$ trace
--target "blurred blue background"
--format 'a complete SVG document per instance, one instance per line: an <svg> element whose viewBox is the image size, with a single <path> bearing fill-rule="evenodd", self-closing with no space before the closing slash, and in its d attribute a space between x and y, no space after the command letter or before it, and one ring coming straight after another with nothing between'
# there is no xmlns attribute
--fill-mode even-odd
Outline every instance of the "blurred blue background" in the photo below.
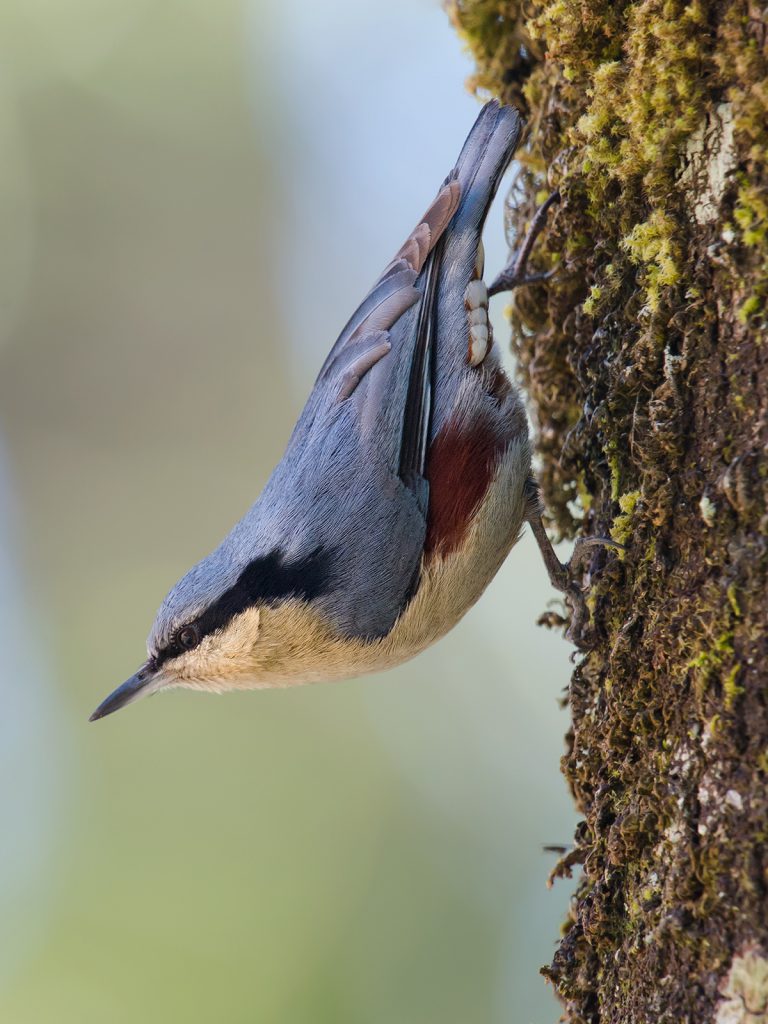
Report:
<svg viewBox="0 0 768 1024"><path fill-rule="evenodd" d="M277 459L327 349L357 302L395 251L452 165L479 105L463 88L470 64L436 0L281 0L65 0L6 0L0 9L0 679L3 713L0 719L0 1021L18 1024L277 1022L292 1024L449 1024L553 1021L559 1011L537 968L551 957L569 890L544 886L553 859L541 844L569 842L575 818L557 767L568 719L556 704L568 676L568 646L533 623L552 595L530 537L520 543L481 603L444 642L396 672L346 683L218 698L179 692L143 703L95 726L85 722L94 705L140 663L154 610L170 584L214 545L251 503ZM489 276L506 259L499 200L485 233ZM507 338L501 299L494 312L498 338Z"/></svg>

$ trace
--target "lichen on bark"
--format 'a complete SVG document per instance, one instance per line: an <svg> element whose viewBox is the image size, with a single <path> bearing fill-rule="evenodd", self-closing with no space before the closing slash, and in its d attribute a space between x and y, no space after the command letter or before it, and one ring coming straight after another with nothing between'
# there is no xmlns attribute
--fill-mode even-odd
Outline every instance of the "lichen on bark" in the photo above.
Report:
<svg viewBox="0 0 768 1024"><path fill-rule="evenodd" d="M563 197L534 253L540 268L559 268L550 281L514 293L511 311L512 342L535 427L540 479L551 525L559 535L610 534L626 546L623 554L597 549L585 578L594 625L594 647L579 657L569 689L572 727L563 769L584 818L567 864L583 863L583 876L554 961L546 969L572 1022L724 1021L734 1000L733 973L747 949L755 963L768 956L768 491L768 14L753 1L451 0L448 11L477 61L471 88L516 104L529 119L517 180L506 212L511 240L519 236L541 199L556 188Z"/></svg>

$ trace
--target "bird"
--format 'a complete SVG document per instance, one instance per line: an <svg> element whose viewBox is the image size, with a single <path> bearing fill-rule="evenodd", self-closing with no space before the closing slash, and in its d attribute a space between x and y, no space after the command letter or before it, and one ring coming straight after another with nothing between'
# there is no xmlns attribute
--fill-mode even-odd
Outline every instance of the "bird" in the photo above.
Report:
<svg viewBox="0 0 768 1024"><path fill-rule="evenodd" d="M163 600L151 630L144 664L97 707L90 720L100 719L145 696L174 687L220 692L343 679L389 668L416 655L449 632L480 597L529 522L553 582L579 608L580 592L555 554L543 526L541 501L531 471L531 445L524 401L503 368L489 322L482 233L488 209L521 138L523 123L516 109L492 100L481 109L456 162L435 198L344 327L323 364L282 457L257 500L216 549L188 571ZM526 283L520 259L506 283Z"/></svg>

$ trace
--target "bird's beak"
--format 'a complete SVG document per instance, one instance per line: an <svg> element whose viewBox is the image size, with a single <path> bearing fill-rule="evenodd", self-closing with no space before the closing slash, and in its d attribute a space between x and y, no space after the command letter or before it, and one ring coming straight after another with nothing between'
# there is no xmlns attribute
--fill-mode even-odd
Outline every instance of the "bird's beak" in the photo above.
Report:
<svg viewBox="0 0 768 1024"><path fill-rule="evenodd" d="M109 695L90 716L89 721L95 721L108 715L143 697L155 692L160 688L162 682L160 674L148 661L132 676Z"/></svg>

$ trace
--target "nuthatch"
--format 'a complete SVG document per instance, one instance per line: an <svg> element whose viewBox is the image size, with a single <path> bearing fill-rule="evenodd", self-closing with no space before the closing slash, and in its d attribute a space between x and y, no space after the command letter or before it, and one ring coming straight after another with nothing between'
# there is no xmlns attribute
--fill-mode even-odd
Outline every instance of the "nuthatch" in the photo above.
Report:
<svg viewBox="0 0 768 1024"><path fill-rule="evenodd" d="M344 678L392 666L414 656L448 632L482 594L529 521L554 584L579 607L580 592L555 555L543 529L537 490L531 478L531 456L526 415L521 398L503 370L489 324L481 233L488 209L521 135L518 112L492 101L483 108L452 171L423 217L345 326L322 367L282 459L256 503L219 546L181 579L163 601L149 636L147 662L100 705L90 718L101 718L146 695L174 686L213 691L281 686ZM519 263L508 284L526 283Z"/></svg>

